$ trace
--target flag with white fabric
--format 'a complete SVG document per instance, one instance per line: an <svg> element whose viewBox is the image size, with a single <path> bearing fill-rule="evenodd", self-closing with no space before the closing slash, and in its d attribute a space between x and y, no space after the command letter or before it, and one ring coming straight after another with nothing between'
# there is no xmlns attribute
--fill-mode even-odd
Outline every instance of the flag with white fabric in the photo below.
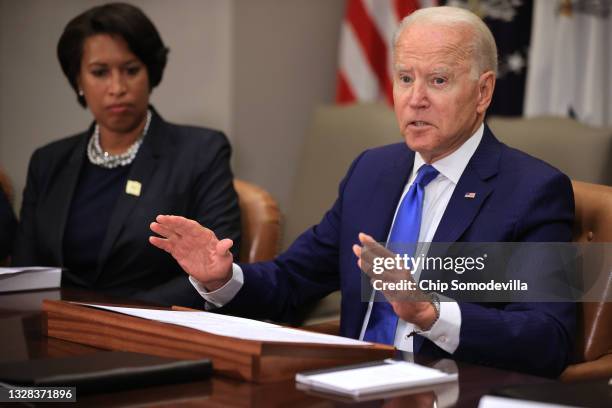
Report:
<svg viewBox="0 0 612 408"><path fill-rule="evenodd" d="M403 17L420 7L437 5L437 0L348 0L345 18L341 29L336 97L337 103L367 102L381 100L385 100L392 106L392 50L391 46L393 35Z"/></svg>
<svg viewBox="0 0 612 408"><path fill-rule="evenodd" d="M599 0L549 0L535 2L524 113L528 116L548 114L574 117L581 122L595 126L612 126L612 25L610 16L612 9L612 2Z"/></svg>

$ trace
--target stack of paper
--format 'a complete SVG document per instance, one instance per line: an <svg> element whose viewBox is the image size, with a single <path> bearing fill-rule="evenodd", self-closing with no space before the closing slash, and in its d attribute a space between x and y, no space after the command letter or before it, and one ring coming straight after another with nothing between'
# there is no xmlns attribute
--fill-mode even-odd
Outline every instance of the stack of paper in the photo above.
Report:
<svg viewBox="0 0 612 408"><path fill-rule="evenodd" d="M334 393L356 397L372 393L379 393L417 387L433 385L457 380L457 374L449 374L439 370L404 361L386 360L381 362L364 364L356 366L305 372L296 374L296 382L306 385L311 388Z"/></svg>
<svg viewBox="0 0 612 408"><path fill-rule="evenodd" d="M6 292L54 288L59 288L61 281L61 268L47 267L19 267L15 268L0 268L0 292Z"/></svg>

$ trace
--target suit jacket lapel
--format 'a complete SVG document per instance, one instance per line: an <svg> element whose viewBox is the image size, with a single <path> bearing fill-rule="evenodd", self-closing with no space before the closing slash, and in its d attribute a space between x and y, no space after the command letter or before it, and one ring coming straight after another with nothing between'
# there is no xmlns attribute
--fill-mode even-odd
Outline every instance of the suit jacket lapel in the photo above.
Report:
<svg viewBox="0 0 612 408"><path fill-rule="evenodd" d="M100 276L105 264L111 253L126 220L140 201L146 190L149 182L157 167L158 160L162 154L165 123L161 117L153 110L153 114L148 132L133 163L128 176L128 181L134 181L140 183L141 189L139 196L128 194L125 190L120 193L112 213L109 223L108 229L100 251L96 279Z"/></svg>
<svg viewBox="0 0 612 408"><path fill-rule="evenodd" d="M488 196L494 190L494 185L488 180L497 174L501 149L501 145L495 138L487 126L485 126L483 137L479 145L463 173L455 189L433 239L434 242L453 242L457 241L473 221Z"/></svg>
<svg viewBox="0 0 612 408"><path fill-rule="evenodd" d="M376 241L385 243L392 223L396 208L403 192L405 186L409 179L414 161L414 157L415 153L406 147L405 151L393 161L392 165L387 167L380 175L380 179L376 183L375 190L369 193L371 198L368 212L373 215L364 222L363 231L371 235Z"/></svg>
<svg viewBox="0 0 612 408"><path fill-rule="evenodd" d="M57 183L58 188L51 190L46 207L49 211L46 217L50 224L48 230L58 234L48 242L53 246L54 257L58 260L59 265L63 265L63 240L64 232L73 196L79 177L80 171L85 155L88 140L88 136L91 132L91 130L82 134L74 148L68 159L67 165L62 169L60 177ZM51 223L55 223L54 227Z"/></svg>

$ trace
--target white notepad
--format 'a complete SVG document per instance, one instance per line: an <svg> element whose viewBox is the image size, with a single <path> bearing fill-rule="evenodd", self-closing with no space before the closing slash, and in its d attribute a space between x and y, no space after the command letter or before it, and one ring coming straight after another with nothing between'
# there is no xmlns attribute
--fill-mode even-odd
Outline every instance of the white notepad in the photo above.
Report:
<svg viewBox="0 0 612 408"><path fill-rule="evenodd" d="M566 405L561 405L553 403L547 403L532 401L510 398L488 395L484 395L480 400L478 408L579 408Z"/></svg>
<svg viewBox="0 0 612 408"><path fill-rule="evenodd" d="M315 389L356 397L372 393L378 393L438 384L457 380L457 374L451 374L435 369L404 361L390 360L379 362L332 369L303 372L296 375L296 382L303 384Z"/></svg>

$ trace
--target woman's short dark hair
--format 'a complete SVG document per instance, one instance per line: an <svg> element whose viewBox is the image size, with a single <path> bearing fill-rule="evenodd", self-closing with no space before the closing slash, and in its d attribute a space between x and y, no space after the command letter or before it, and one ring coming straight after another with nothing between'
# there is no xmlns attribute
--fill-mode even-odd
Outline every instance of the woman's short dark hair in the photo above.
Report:
<svg viewBox="0 0 612 408"><path fill-rule="evenodd" d="M123 3L110 3L89 9L71 20L64 29L57 46L57 54L63 71L77 95L78 102L84 107L86 106L85 98L78 94L78 88L77 79L80 72L84 41L88 37L99 34L118 35L125 40L129 48L146 66L149 79L149 85L152 90L161 82L169 50L165 46L156 28L146 15L137 7Z"/></svg>

